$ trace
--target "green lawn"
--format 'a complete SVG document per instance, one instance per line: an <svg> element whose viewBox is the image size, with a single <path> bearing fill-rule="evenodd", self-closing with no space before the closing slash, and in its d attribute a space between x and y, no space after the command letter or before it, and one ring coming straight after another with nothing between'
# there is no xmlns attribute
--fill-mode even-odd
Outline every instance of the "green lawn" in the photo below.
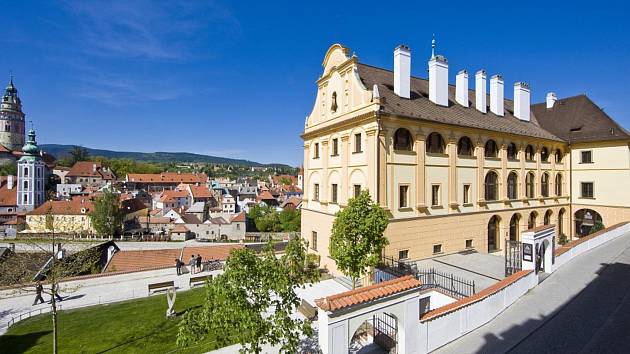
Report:
<svg viewBox="0 0 630 354"><path fill-rule="evenodd" d="M216 349L211 337L197 345L182 349L175 344L178 319L166 319L165 314L167 307L166 294L161 294L142 299L80 309L61 311L59 315L59 353L196 353ZM47 314L30 318L13 325L6 334L0 337L0 353L51 353L52 347L51 315ZM186 310L201 305L205 294L203 287L188 291L178 292L174 309L180 314Z"/></svg>

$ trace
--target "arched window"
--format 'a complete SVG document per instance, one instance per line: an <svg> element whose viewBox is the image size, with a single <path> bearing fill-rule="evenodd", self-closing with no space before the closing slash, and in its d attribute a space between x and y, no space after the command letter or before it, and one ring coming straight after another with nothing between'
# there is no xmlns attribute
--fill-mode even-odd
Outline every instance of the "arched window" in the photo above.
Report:
<svg viewBox="0 0 630 354"><path fill-rule="evenodd" d="M412 140L411 133L407 129L401 128L396 131L394 137L394 149L404 151L412 151Z"/></svg>
<svg viewBox="0 0 630 354"><path fill-rule="evenodd" d="M558 215L557 225L558 235L560 235L564 234L563 230L565 210L563 207L559 212Z"/></svg>
<svg viewBox="0 0 630 354"><path fill-rule="evenodd" d="M562 175L561 173L557 173L555 179L555 195L558 196L562 196L562 186L563 180Z"/></svg>
<svg viewBox="0 0 630 354"><path fill-rule="evenodd" d="M29 169L28 167L24 167L23 172L23 174L26 178L29 174Z"/></svg>
<svg viewBox="0 0 630 354"><path fill-rule="evenodd" d="M544 162L548 162L549 158L549 150L545 147L544 146L541 150L541 161Z"/></svg>
<svg viewBox="0 0 630 354"><path fill-rule="evenodd" d="M555 154L555 159L556 163L561 163L563 158L563 154L561 150L560 149L556 149Z"/></svg>
<svg viewBox="0 0 630 354"><path fill-rule="evenodd" d="M534 161L534 149L532 145L527 145L526 149L525 150L525 157L526 161Z"/></svg>
<svg viewBox="0 0 630 354"><path fill-rule="evenodd" d="M510 240L514 241L518 241L519 230L520 214L515 214L511 217L509 227L509 236Z"/></svg>
<svg viewBox="0 0 630 354"><path fill-rule="evenodd" d="M527 198L534 198L535 190L535 177L533 172L529 172L526 177L526 194Z"/></svg>
<svg viewBox="0 0 630 354"><path fill-rule="evenodd" d="M518 187L518 179L517 174L516 172L512 172L508 175L507 184L507 195L508 199L513 200L518 198L518 191L517 193Z"/></svg>
<svg viewBox="0 0 630 354"><path fill-rule="evenodd" d="M498 155L498 150L496 142L493 140L488 140L485 145L484 153L485 157L497 157Z"/></svg>
<svg viewBox="0 0 630 354"><path fill-rule="evenodd" d="M335 113L338 107L337 102L337 96L336 92L333 92L331 98L332 101L331 106L331 111Z"/></svg>
<svg viewBox="0 0 630 354"><path fill-rule="evenodd" d="M513 143L509 143L507 147L507 158L510 160L517 160L518 152L516 145Z"/></svg>
<svg viewBox="0 0 630 354"><path fill-rule="evenodd" d="M445 144L443 139L441 135L437 132L433 132L428 136L427 143L427 152L432 153L444 153L445 148Z"/></svg>
<svg viewBox="0 0 630 354"><path fill-rule="evenodd" d="M498 199L498 177L495 171L491 171L486 174L485 181L485 199L491 201Z"/></svg>
<svg viewBox="0 0 630 354"><path fill-rule="evenodd" d="M488 222L487 230L487 234L488 252L497 251L498 247L499 227L500 218L495 214Z"/></svg>
<svg viewBox="0 0 630 354"><path fill-rule="evenodd" d="M528 229L532 229L532 228L536 227L536 220L538 215L536 211L532 211L529 216L528 221Z"/></svg>
<svg viewBox="0 0 630 354"><path fill-rule="evenodd" d="M458 142L458 155L463 156L472 156L473 154L473 146L472 142L469 137L463 136L465 137L460 138Z"/></svg>
<svg viewBox="0 0 630 354"><path fill-rule="evenodd" d="M549 195L549 174L545 172L541 177L541 195L544 197L548 197Z"/></svg>
<svg viewBox="0 0 630 354"><path fill-rule="evenodd" d="M550 225L551 222L552 210L547 210L547 211L544 216L543 223L545 225Z"/></svg>

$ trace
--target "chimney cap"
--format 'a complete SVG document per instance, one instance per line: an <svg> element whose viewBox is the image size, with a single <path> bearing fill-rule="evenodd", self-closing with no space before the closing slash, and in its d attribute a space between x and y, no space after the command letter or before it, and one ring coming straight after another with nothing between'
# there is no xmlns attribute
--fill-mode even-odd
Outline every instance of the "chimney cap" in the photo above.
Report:
<svg viewBox="0 0 630 354"><path fill-rule="evenodd" d="M491 79L496 79L502 81L503 81L503 78L501 74L496 74L492 76Z"/></svg>
<svg viewBox="0 0 630 354"><path fill-rule="evenodd" d="M530 88L529 84L526 82L515 82L514 85L515 87L519 87L523 88L528 89Z"/></svg>
<svg viewBox="0 0 630 354"><path fill-rule="evenodd" d="M457 75L464 74L466 74L467 76L468 73L466 69L463 69L459 71Z"/></svg>
<svg viewBox="0 0 630 354"><path fill-rule="evenodd" d="M448 63L448 61L446 57L438 54L431 58L430 61L434 61L444 63Z"/></svg>
<svg viewBox="0 0 630 354"><path fill-rule="evenodd" d="M476 74L477 75L481 75L485 76L487 74L485 70L483 69L481 69L477 71Z"/></svg>
<svg viewBox="0 0 630 354"><path fill-rule="evenodd" d="M404 44L401 44L394 49L396 50L400 50L410 52L410 50L409 46L408 46Z"/></svg>

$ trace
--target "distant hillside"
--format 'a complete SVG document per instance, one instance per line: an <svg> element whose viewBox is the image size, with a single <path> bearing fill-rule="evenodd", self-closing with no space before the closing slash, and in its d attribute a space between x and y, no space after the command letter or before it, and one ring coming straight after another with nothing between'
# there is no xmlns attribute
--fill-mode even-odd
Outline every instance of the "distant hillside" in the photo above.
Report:
<svg viewBox="0 0 630 354"><path fill-rule="evenodd" d="M209 163L261 167L289 167L288 165L282 164L263 164L253 161L212 156L182 152L157 152L151 153L118 151L95 149L85 147L91 156L102 156L108 158L125 159L129 159L138 161L160 163L168 163L173 162L178 163ZM53 155L58 159L68 156L74 145L46 144L41 144L40 147L43 151Z"/></svg>

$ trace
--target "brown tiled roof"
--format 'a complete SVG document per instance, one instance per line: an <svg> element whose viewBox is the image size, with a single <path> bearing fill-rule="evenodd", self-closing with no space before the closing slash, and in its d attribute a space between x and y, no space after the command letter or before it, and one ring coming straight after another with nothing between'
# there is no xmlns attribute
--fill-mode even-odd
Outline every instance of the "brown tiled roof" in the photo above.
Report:
<svg viewBox="0 0 630 354"><path fill-rule="evenodd" d="M190 185L190 190L193 196L193 198L209 198L213 196L212 192L204 185L197 186L193 185Z"/></svg>
<svg viewBox="0 0 630 354"><path fill-rule="evenodd" d="M121 201L121 209L122 209L124 213L131 213L136 212L140 210L146 209L147 207L143 202L138 199L134 198L130 198L132 199L126 199Z"/></svg>
<svg viewBox="0 0 630 354"><path fill-rule="evenodd" d="M280 206L283 208L287 207L288 206L295 207L299 205L302 201L302 199L298 197L292 197L288 199Z"/></svg>
<svg viewBox="0 0 630 354"><path fill-rule="evenodd" d="M170 224L172 221L169 217L153 216L150 218L145 217L147 216L139 216L138 218L138 222L142 225L146 225L147 221L149 221L149 224Z"/></svg>
<svg viewBox="0 0 630 354"><path fill-rule="evenodd" d="M622 140L630 140L630 134L610 117L604 111L585 95L576 96L557 100L552 108L546 109L546 103L541 103L532 105L532 111L536 114L539 124L545 129L566 141L579 142Z"/></svg>
<svg viewBox="0 0 630 354"><path fill-rule="evenodd" d="M261 201L268 200L275 200L275 199L272 194L268 191L263 191L258 195L257 200Z"/></svg>
<svg viewBox="0 0 630 354"><path fill-rule="evenodd" d="M392 295L398 293L420 287L422 283L413 276L409 275L365 287L360 288L318 299L315 300L316 305L320 308L327 311L334 311Z"/></svg>
<svg viewBox="0 0 630 354"><path fill-rule="evenodd" d="M480 301L496 293L522 278L526 276L532 272L532 270L523 270L509 276L487 288L473 295L435 309L424 314L420 318L421 321L425 321L444 315L460 308Z"/></svg>
<svg viewBox="0 0 630 354"><path fill-rule="evenodd" d="M14 176L13 178L14 184L12 189L8 189L7 182L7 177L3 175L0 179L0 206L17 206L17 178Z"/></svg>
<svg viewBox="0 0 630 354"><path fill-rule="evenodd" d="M94 209L94 205L88 198L82 197L75 197L70 200L54 201L50 200L39 206L39 207L28 213L28 215L44 215L50 212L53 215L73 215L88 214Z"/></svg>
<svg viewBox="0 0 630 354"><path fill-rule="evenodd" d="M189 194L185 191L171 190L167 190L163 191L159 199L160 202L175 202L177 198L188 198Z"/></svg>
<svg viewBox="0 0 630 354"><path fill-rule="evenodd" d="M102 165L100 162L84 161L78 161L72 166L66 176L67 177L99 177L104 179L109 180L113 179L113 173L104 170Z"/></svg>
<svg viewBox="0 0 630 354"><path fill-rule="evenodd" d="M11 153L11 150L4 146L5 145L0 144L0 153Z"/></svg>
<svg viewBox="0 0 630 354"><path fill-rule="evenodd" d="M171 232L176 233L183 233L191 231L183 224L177 224L171 231Z"/></svg>
<svg viewBox="0 0 630 354"><path fill-rule="evenodd" d="M185 214L181 214L181 219L187 224L200 224L202 223L196 215L191 214L187 214L183 213Z"/></svg>
<svg viewBox="0 0 630 354"><path fill-rule="evenodd" d="M166 172L158 174L128 174L126 179L130 182L155 183L205 183L209 180L205 173L186 173Z"/></svg>
<svg viewBox="0 0 630 354"><path fill-rule="evenodd" d="M175 259L180 257L181 249L163 249L161 250L147 250L125 251L120 251L115 253L112 258L106 269L107 272L116 271L129 271L134 270L175 266Z"/></svg>
<svg viewBox="0 0 630 354"><path fill-rule="evenodd" d="M523 121L513 116L513 101L505 100L505 114L502 118L489 111L485 114L476 109L473 101L469 102L469 109L455 103L455 88L452 84L448 86L449 102L449 107L440 106L428 100L428 80L414 77L411 78L411 90L410 99L401 98L394 93L393 82L393 72L364 64L357 63L359 75L367 89L372 89L374 84L378 85L380 97L386 99L382 104L381 112L389 114L432 122L454 125L538 138L557 140L561 140L539 126L535 114L531 115L530 122ZM475 99L475 90L469 90L469 100Z"/></svg>
<svg viewBox="0 0 630 354"><path fill-rule="evenodd" d="M242 249L244 246L240 244L233 245L222 245L203 247L185 247L182 256L182 261L187 262L190 258L191 255L197 256L198 253L204 261L209 259L222 260L226 260L228 257L231 250L236 249Z"/></svg>
<svg viewBox="0 0 630 354"><path fill-rule="evenodd" d="M528 232L538 232L547 229L551 228L555 228L555 224L551 224L547 225L540 225L536 227L526 230Z"/></svg>

